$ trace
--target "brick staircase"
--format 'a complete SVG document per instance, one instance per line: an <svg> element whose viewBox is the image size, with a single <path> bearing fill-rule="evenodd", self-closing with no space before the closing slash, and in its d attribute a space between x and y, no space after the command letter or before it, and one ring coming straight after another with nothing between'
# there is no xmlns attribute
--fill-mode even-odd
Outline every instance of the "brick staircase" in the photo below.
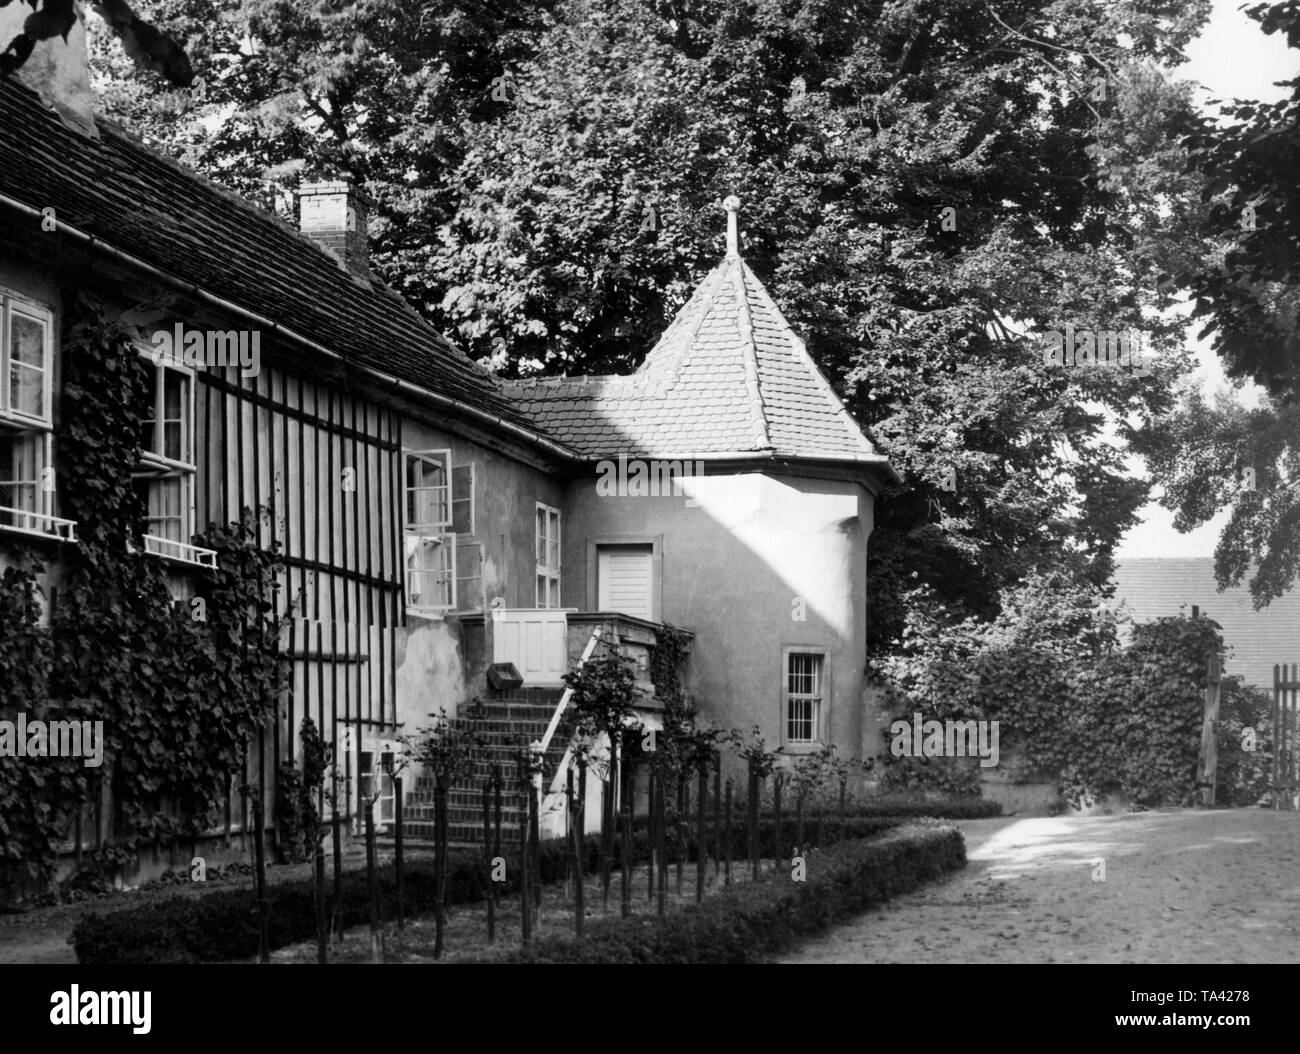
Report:
<svg viewBox="0 0 1300 1054"><path fill-rule="evenodd" d="M526 806L516 761L518 753L542 738L562 693L562 689L521 689L513 691L491 691L484 700L486 713L481 719L458 718L456 723L468 727L477 726L487 742L487 756L475 764L473 773L453 786L448 794L448 823L449 845L482 848L482 789L498 764L502 775L502 845L518 845ZM430 777L420 777L404 802L403 833L407 842L432 843L434 837L435 807L434 780ZM543 787L548 788L560 764L571 735L571 720L565 715L543 759Z"/></svg>

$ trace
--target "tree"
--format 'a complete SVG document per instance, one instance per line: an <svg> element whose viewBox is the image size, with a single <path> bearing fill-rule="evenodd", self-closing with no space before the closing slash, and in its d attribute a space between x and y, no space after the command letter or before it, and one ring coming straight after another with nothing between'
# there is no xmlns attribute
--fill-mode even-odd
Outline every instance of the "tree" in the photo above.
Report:
<svg viewBox="0 0 1300 1054"><path fill-rule="evenodd" d="M503 373L624 371L638 363L722 249L721 198L733 192L744 201L742 250L845 400L908 480L882 495L872 542L873 650L897 647L905 608L921 587L990 618L1003 588L1038 570L1059 568L1098 584L1110 577L1112 548L1134 522L1149 488L1128 476L1124 454L1138 439L1158 443L1175 381L1189 366L1178 323L1166 314L1177 289L1156 283L1197 252L1200 179L1163 135L1190 118L1187 91L1153 72L1176 61L1207 15L1208 2L1101 3L1097 0L900 0L896 3L727 0L565 0L545 9L504 3L477 17L452 4L405 6L382 0L345 9L253 2L248 20L212 0L159 0L181 23L206 33L190 11L220 9L212 44L195 44L197 68L213 67L205 112L164 131L206 172L269 202L306 174L328 171L363 179L381 201L372 232L377 270L431 321ZM1042 334L1069 324L1101 331L1138 330L1157 359L1150 378L1107 367L1068 370L1042 363Z"/></svg>
<svg viewBox="0 0 1300 1054"><path fill-rule="evenodd" d="M1143 437L1138 447L1164 491L1162 503L1176 512L1175 526L1184 531L1206 522L1224 508L1232 510L1215 552L1215 575L1221 588L1239 584L1253 568L1249 586L1257 609L1287 591L1300 575L1300 422L1296 403L1300 390L1300 201L1292 177L1300 161L1300 80L1286 82L1291 96L1273 104L1237 100L1211 115L1170 127L1183 133L1188 168L1205 176L1201 233L1209 251L1165 279L1190 290L1195 302L1193 317L1204 320L1201 336L1210 336L1229 378L1252 381L1264 390L1259 407L1247 410L1230 396L1211 401L1190 390L1164 432ZM1245 10L1267 33L1284 32L1291 47L1300 47L1300 3L1254 4Z"/></svg>
<svg viewBox="0 0 1300 1054"><path fill-rule="evenodd" d="M193 82L193 71L185 51L173 40L150 23L138 17L125 0L97 0L90 5L137 68L157 73L174 85L187 86ZM78 0L29 0L34 11L25 19L21 32L7 43L0 55L0 76L6 76L24 66L38 43L57 37L66 38L76 23L78 15Z"/></svg>

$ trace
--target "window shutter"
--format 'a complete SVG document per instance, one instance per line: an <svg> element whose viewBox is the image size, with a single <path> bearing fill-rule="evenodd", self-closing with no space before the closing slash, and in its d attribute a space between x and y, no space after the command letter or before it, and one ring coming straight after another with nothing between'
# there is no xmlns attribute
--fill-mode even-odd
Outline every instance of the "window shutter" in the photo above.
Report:
<svg viewBox="0 0 1300 1054"><path fill-rule="evenodd" d="M458 537L456 545L457 589L457 611L464 613L484 612L485 600L482 571L484 558L484 546L481 542L461 541Z"/></svg>
<svg viewBox="0 0 1300 1054"><path fill-rule="evenodd" d="M473 535L475 531L475 468L473 464L452 467L452 522L451 531L457 535Z"/></svg>

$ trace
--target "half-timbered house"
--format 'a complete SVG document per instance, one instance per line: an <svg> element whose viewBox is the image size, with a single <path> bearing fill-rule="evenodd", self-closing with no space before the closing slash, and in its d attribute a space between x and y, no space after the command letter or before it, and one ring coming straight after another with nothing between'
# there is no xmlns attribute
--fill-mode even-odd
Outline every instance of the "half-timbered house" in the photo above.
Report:
<svg viewBox="0 0 1300 1054"><path fill-rule="evenodd" d="M90 288L139 334L134 352L148 360L155 406L132 477L147 510L146 553L167 566L178 598L215 558L193 542L202 525L235 521L243 508L265 508L263 542L282 548L292 677L278 716L251 757L251 776L270 792L303 715L312 715L335 747L351 823L364 796L383 825L394 819L393 787L382 771L400 736L480 696L530 738L553 736L563 674L597 637L644 666L664 622L693 633L691 684L704 714L722 725L759 728L791 754L833 742L849 757L863 746L867 542L875 493L894 473L846 411L739 252L733 206L727 250L634 376L501 382L470 359L374 277L367 262L367 198L344 181L302 185L296 227L189 172L95 115L85 73L83 28L49 42L0 91L0 564L13 539L48 547L48 592L57 596L59 553L79 543L45 470L55 477L70 298ZM651 460L670 464L668 494L608 485L612 473ZM408 779L410 833L424 830L424 794ZM488 668L509 662L523 684L493 688ZM237 803L227 830L247 826ZM553 773L564 750L549 741ZM14 10L0 10L0 40Z"/></svg>

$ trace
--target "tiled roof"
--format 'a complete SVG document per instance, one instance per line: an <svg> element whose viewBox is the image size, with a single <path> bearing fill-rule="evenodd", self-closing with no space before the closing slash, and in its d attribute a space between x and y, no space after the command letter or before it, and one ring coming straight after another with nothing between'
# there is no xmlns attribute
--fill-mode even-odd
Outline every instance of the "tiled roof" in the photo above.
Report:
<svg viewBox="0 0 1300 1054"><path fill-rule="evenodd" d="M1135 558L1118 562L1114 576L1116 601L1122 598L1138 623L1152 620L1160 616L1177 616L1181 605L1185 605L1184 614L1190 616L1192 604L1199 606L1201 615L1212 619L1222 626L1225 643L1231 648L1225 661L1224 673L1241 676L1249 683L1272 688L1274 664L1300 663L1300 590L1293 590L1256 612L1246 584L1218 592L1211 558Z"/></svg>
<svg viewBox="0 0 1300 1054"><path fill-rule="evenodd" d="M554 437L590 457L631 456L673 458L743 454L873 463L892 476L892 470L844 407L753 272L738 256L728 256L707 275L633 376L528 379L503 382L522 410Z"/></svg>
<svg viewBox="0 0 1300 1054"><path fill-rule="evenodd" d="M378 283L354 279L336 260L291 226L140 144L108 120L97 120L100 137L92 140L71 130L28 89L8 78L0 80L0 192L38 210L54 207L57 219L206 292L270 319L358 364L376 369L526 428L530 425L501 393L496 379L433 329L401 298ZM31 238L52 237L33 223ZM11 213L0 212L11 231Z"/></svg>

